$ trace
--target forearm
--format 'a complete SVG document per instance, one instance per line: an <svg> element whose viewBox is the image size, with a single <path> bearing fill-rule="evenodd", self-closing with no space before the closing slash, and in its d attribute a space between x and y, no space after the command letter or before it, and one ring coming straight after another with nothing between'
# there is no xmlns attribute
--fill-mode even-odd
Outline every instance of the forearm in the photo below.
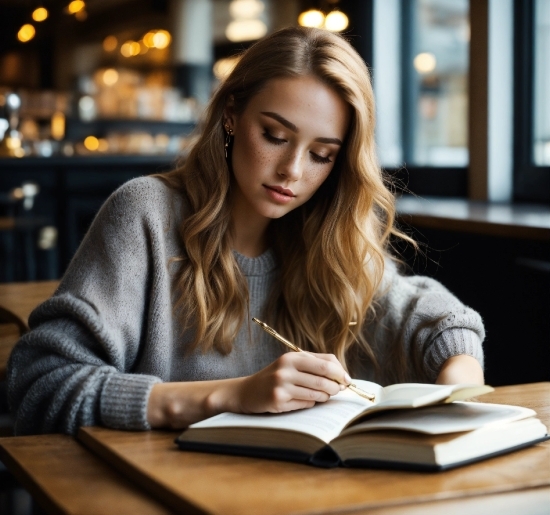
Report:
<svg viewBox="0 0 550 515"><path fill-rule="evenodd" d="M194 382L163 383L154 385L151 390L147 406L147 420L152 428L168 427L182 428L196 422L223 412L244 413L276 413L312 407L317 402L325 402L352 381L334 355L301 353L286 353L271 364L253 375L234 379Z"/></svg>
<svg viewBox="0 0 550 515"><path fill-rule="evenodd" d="M471 356L465 355L458 355L450 358L443 364L436 381L437 384L458 384L462 383L475 384L484 384L484 375L481 366L477 360Z"/></svg>
<svg viewBox="0 0 550 515"><path fill-rule="evenodd" d="M207 381L161 383L153 386L149 398L147 408L147 419L152 428L160 428L164 427L181 428L186 427L193 423L226 411L239 412L239 407L237 403L238 389L244 378Z"/></svg>

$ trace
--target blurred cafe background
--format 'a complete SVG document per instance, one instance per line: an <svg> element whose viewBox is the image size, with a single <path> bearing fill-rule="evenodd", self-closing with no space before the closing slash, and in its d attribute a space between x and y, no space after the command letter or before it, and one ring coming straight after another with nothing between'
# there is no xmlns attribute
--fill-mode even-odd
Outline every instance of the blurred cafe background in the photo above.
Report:
<svg viewBox="0 0 550 515"><path fill-rule="evenodd" d="M377 101L378 117L376 133L380 163L398 196L399 225L420 243L420 252L396 245L414 272L433 276L482 314L487 327L486 380L493 385L550 380L550 0L0 0L0 290L5 283L59 280L100 206L117 187L131 178L168 169L185 156L185 144L212 92L236 63L238 53L263 36L281 28L294 25L319 26L346 35L370 67Z"/></svg>

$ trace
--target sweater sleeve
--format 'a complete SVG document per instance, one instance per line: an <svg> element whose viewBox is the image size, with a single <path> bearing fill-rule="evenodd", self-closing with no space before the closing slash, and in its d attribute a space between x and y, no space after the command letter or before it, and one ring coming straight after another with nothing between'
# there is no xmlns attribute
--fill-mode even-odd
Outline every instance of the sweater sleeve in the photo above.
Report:
<svg viewBox="0 0 550 515"><path fill-rule="evenodd" d="M101 424L112 428L144 430L149 428L146 418L147 401L152 386L161 380L156 376L136 373L135 368L147 326L146 316L154 278L152 262L154 239L148 213L155 201L152 180L143 178L129 182L114 193L100 210L71 263L56 293L32 313L29 322L31 329L15 346L8 364L8 400L16 418L15 434L58 432L75 433L80 426Z"/></svg>
<svg viewBox="0 0 550 515"><path fill-rule="evenodd" d="M404 276L399 273L394 263L387 261L381 289L375 304L375 315L366 330L367 339L374 349L380 365L379 379L384 383L411 381L430 382L435 381L444 362L451 357L463 354L473 356L483 368L483 354L482 345L485 335L483 324L479 314L462 303L440 283L431 278L420 276Z"/></svg>

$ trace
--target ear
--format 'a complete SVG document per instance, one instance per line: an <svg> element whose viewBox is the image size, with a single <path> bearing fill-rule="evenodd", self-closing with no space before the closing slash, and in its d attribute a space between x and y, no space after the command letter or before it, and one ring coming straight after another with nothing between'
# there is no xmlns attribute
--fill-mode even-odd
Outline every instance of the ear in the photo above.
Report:
<svg viewBox="0 0 550 515"><path fill-rule="evenodd" d="M224 109L223 116L223 123L224 129L227 124L230 129L234 129L235 123L235 118L236 118L234 106L235 106L234 95L229 95Z"/></svg>

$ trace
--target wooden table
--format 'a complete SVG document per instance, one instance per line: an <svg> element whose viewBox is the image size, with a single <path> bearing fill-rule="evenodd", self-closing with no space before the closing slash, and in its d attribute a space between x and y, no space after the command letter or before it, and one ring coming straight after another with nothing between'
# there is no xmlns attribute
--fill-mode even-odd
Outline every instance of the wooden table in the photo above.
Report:
<svg viewBox="0 0 550 515"><path fill-rule="evenodd" d="M113 496L119 487L123 489L126 503L137 502L125 479L136 485L142 502L154 499L175 513L228 514L282 514L345 513L386 515L488 513L534 515L547 513L550 505L550 441L527 449L453 470L435 473L356 469L321 469L292 463L240 457L178 451L173 441L178 431L125 432L96 427L80 429L79 439L93 454L118 471L119 475L108 475L108 486L94 480L96 497ZM61 512L49 508L53 506L82 506L91 477L100 465L80 446L71 451L64 436L51 435L0 440L0 457L9 454L8 466L49 512ZM526 385L500 387L482 399L491 402L522 405L535 409L543 423L550 426L550 382ZM119 503L114 505L119 512L130 512ZM142 511L133 508L132 513L148 513L145 505ZM81 513L67 508L63 513ZM144 491L152 497L142 497ZM57 450L62 442L62 453Z"/></svg>
<svg viewBox="0 0 550 515"><path fill-rule="evenodd" d="M21 326L22 329L28 330L28 318L33 309L52 295L60 282L56 280L54 281L24 282L20 283L0 283L0 308L3 313L10 313L13 321Z"/></svg>
<svg viewBox="0 0 550 515"><path fill-rule="evenodd" d="M0 459L47 513L83 515L104 515L125 513L139 515L166 515L172 512L162 504L153 499L132 483L76 442L71 436L54 434L32 436L0 438Z"/></svg>
<svg viewBox="0 0 550 515"><path fill-rule="evenodd" d="M13 347L20 335L28 330L28 318L33 309L52 295L59 284L59 281L42 281L40 282L14 283L0 283L0 321L3 326L0 330L0 381L5 379L7 361Z"/></svg>
<svg viewBox="0 0 550 515"><path fill-rule="evenodd" d="M347 469L322 469L291 463L250 458L178 451L173 441L178 431L126 432L94 427L81 429L78 438L87 447L176 512L211 514L263 514L267 515L323 513L386 514L407 512L412 505L422 506L418 513L462 513L473 510L478 511L489 503L500 513L512 513L509 508L522 506L516 513L541 513L541 507L550 508L550 442L457 469L438 473ZM488 402L524 405L535 409L543 423L550 426L550 382L501 388L483 398Z"/></svg>
<svg viewBox="0 0 550 515"><path fill-rule="evenodd" d="M49 435L0 439L0 458L48 513L86 514L139 513L277 514L350 513L358 515L449 515L485 513L543 515L550 505L550 441L521 451L450 471L435 473L347 469L320 469L304 465L250 458L178 451L173 441L178 431L124 432L95 427L82 429L78 438L91 452L71 438L63 435ZM550 426L550 383L498 387L495 392L484 396L484 400L499 403L519 404L535 409L543 423Z"/></svg>

